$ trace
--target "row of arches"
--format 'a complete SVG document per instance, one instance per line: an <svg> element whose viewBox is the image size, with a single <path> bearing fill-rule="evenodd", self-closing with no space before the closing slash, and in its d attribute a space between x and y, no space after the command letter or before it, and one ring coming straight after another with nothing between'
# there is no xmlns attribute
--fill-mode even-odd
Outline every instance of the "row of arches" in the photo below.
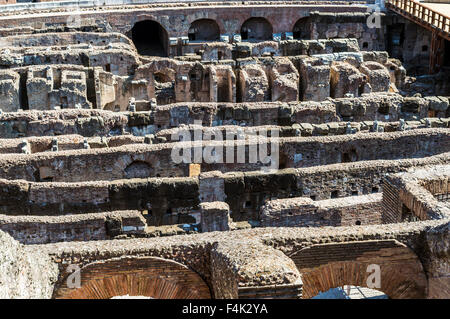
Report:
<svg viewBox="0 0 450 319"><path fill-rule="evenodd" d="M151 20L144 20L136 23L131 30L131 37L140 55L163 56L167 56L168 48L168 33L164 27L158 22ZM253 17L246 20L241 26L240 33L242 40L247 41L264 41L272 39L273 31L272 24L266 18L260 17ZM218 41L220 38L220 28L216 21L212 19L200 19L193 22L190 26L188 33L188 37L190 41ZM298 19L292 31L295 39L308 39L310 33L308 27L308 17Z"/></svg>
<svg viewBox="0 0 450 319"><path fill-rule="evenodd" d="M302 298L314 298L335 288L350 285L375 291L383 292L385 297L396 299L426 298L428 282L422 264L416 254L407 246L395 240L370 241L318 244L300 249L289 255L302 275L303 289ZM209 286L199 273L187 266L174 261L157 257L134 257L129 256L90 263L79 270L78 289L69 288L72 279L76 278L77 273L66 274L62 277L53 294L53 298L75 298L102 299L117 296L143 296L162 299L207 298L213 297Z"/></svg>

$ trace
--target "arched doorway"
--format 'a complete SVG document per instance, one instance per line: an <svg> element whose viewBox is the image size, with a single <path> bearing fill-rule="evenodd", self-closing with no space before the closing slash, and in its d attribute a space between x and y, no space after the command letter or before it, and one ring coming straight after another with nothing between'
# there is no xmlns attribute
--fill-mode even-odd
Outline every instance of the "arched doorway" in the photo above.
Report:
<svg viewBox="0 0 450 319"><path fill-rule="evenodd" d="M168 50L168 36L167 32L158 22L150 20L145 20L136 23L133 27L131 31L131 37L134 44L139 54L143 55L152 56L157 56L166 57Z"/></svg>
<svg viewBox="0 0 450 319"><path fill-rule="evenodd" d="M308 299L334 288L342 287L347 285L377 289L393 299L426 298L427 288L427 279L421 263L416 254L409 248L395 240L371 240L367 241L320 244L301 249L290 255L302 276L303 286L303 293L302 298ZM377 276L379 286L372 286Z"/></svg>
<svg viewBox="0 0 450 319"><path fill-rule="evenodd" d="M190 41L218 41L220 38L220 30L217 22L211 19L201 19L194 21L191 25L189 29L188 35Z"/></svg>
<svg viewBox="0 0 450 319"><path fill-rule="evenodd" d="M128 179L137 178L145 178L152 177L154 173L154 171L152 167L146 162L142 161L134 161L124 169L124 177Z"/></svg>
<svg viewBox="0 0 450 319"><path fill-rule="evenodd" d="M241 36L242 40L252 41L262 41L271 40L272 38L273 29L271 23L267 19L260 17L254 17L247 20L242 24L241 31Z"/></svg>
<svg viewBox="0 0 450 319"><path fill-rule="evenodd" d="M70 274L61 280L60 284L54 291L53 298L60 299L109 299L116 296L143 296L158 299L200 299L211 298L209 287L198 274L184 265L174 261L155 257L124 257L95 262L85 266L79 270L81 284L79 288L69 288L67 282Z"/></svg>
<svg viewBox="0 0 450 319"><path fill-rule="evenodd" d="M295 24L293 30L293 37L294 39L303 40L307 40L311 39L311 30L310 28L311 26L309 17L303 17L305 18L300 18Z"/></svg>

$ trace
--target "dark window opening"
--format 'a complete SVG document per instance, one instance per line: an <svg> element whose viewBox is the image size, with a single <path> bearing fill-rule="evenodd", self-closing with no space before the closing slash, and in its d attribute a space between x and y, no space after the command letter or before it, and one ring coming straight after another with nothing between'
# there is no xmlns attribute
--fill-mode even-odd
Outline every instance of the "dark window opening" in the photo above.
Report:
<svg viewBox="0 0 450 319"><path fill-rule="evenodd" d="M61 106L61 108L67 108L68 106L68 98L65 96L64 96L60 98Z"/></svg>
<svg viewBox="0 0 450 319"><path fill-rule="evenodd" d="M341 162L343 163L354 162L358 160L358 157L355 149L351 150L352 151L342 153Z"/></svg>
<svg viewBox="0 0 450 319"><path fill-rule="evenodd" d="M378 113L385 115L388 115L389 113L389 104L385 103L383 104L381 104L378 109Z"/></svg>
<svg viewBox="0 0 450 319"><path fill-rule="evenodd" d="M338 198L339 196L339 191L335 190L331 192L331 198Z"/></svg>
<svg viewBox="0 0 450 319"><path fill-rule="evenodd" d="M401 221L404 222L413 222L418 220L418 219L414 214L406 205L402 204Z"/></svg>
<svg viewBox="0 0 450 319"><path fill-rule="evenodd" d="M343 163L350 162L351 162L350 156L349 153L343 153L342 157L342 161Z"/></svg>

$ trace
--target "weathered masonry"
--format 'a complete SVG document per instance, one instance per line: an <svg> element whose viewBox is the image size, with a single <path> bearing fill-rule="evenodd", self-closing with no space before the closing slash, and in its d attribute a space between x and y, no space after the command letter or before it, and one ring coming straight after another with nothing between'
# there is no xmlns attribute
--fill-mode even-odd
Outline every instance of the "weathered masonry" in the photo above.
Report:
<svg viewBox="0 0 450 319"><path fill-rule="evenodd" d="M0 298L109 298L127 296L157 298L281 298L303 299L341 295L352 298L342 287L369 289L367 279L374 264L379 268L382 284L371 293L386 298L450 298L450 183L450 48L448 0L435 4L403 0L375 1L315 1L197 2L107 1L100 7L93 1L16 3L10 0L0 4ZM80 269L80 286L73 288L67 282L74 269Z"/></svg>

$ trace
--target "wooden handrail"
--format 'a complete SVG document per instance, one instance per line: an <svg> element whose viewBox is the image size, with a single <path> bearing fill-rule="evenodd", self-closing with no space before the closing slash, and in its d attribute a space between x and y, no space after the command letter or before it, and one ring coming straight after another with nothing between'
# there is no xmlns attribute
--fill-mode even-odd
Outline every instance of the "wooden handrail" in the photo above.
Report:
<svg viewBox="0 0 450 319"><path fill-rule="evenodd" d="M412 0L386 0L386 4L390 6L422 21L432 26L437 28L450 35L450 17L445 14L439 12L419 2Z"/></svg>

